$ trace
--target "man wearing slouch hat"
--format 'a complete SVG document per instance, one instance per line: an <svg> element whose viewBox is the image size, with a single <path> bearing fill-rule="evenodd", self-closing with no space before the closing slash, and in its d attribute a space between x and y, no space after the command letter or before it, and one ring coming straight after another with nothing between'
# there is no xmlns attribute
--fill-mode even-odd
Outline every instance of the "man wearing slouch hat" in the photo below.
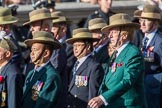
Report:
<svg viewBox="0 0 162 108"><path fill-rule="evenodd" d="M105 75L99 90L99 96L93 98L89 101L88 105L92 108L142 108L146 108L146 103L144 91L144 80L143 82L144 74L144 60L142 54L138 48L133 44L132 45L131 41L133 37L133 33L135 29L139 28L139 24L131 22L131 17L127 14L123 13L119 13L119 14L112 15L110 18L110 25L104 27L100 30L104 33L109 33L109 35L111 46L115 47L116 49L110 58Z"/></svg>
<svg viewBox="0 0 162 108"><path fill-rule="evenodd" d="M62 86L61 80L60 76L57 71L53 66L50 61L50 58L52 54L53 50L57 49L61 47L61 44L54 40L54 39L51 33L43 31L37 31L33 33L33 38L31 39L26 40L25 42L31 49L30 55L31 61L35 65L33 70L30 71L26 78L25 82L23 99L22 100L22 108L58 108L57 104Z"/></svg>

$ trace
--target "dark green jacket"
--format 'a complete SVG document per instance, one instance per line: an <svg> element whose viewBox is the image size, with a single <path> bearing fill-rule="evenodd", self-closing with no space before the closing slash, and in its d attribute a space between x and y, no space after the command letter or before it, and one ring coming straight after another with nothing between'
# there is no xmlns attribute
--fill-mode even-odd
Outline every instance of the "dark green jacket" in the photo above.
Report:
<svg viewBox="0 0 162 108"><path fill-rule="evenodd" d="M144 74L144 60L141 53L139 49L132 44L130 42L122 51L115 60L116 66L116 68L114 72L111 71L113 70L111 66L108 68L105 76L102 83L99 91L100 93L104 98L109 105L105 106L102 107L105 108L146 108L146 102L144 94L144 80L143 82Z"/></svg>
<svg viewBox="0 0 162 108"><path fill-rule="evenodd" d="M51 64L50 62L42 68L39 72L35 72L33 79L30 81L31 78L34 72L33 70L29 73L26 79L24 89L23 104L23 108L57 108L56 104L60 94L62 83L61 85L61 80L59 75L58 73ZM39 93L37 101L32 99L33 95L33 92L32 94L34 83L35 85L37 81L39 81L43 82L43 85Z"/></svg>

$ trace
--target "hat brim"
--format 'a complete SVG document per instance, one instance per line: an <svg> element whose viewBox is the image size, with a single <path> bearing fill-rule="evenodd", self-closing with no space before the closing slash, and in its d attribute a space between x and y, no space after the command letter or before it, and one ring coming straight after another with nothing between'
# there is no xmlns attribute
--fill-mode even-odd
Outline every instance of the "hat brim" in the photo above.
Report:
<svg viewBox="0 0 162 108"><path fill-rule="evenodd" d="M58 49L62 47L62 45L58 42L57 42L53 41L55 42L51 41L41 40L27 39L25 42L25 44L29 47L33 46L32 45L32 44L37 43L42 43L49 44L53 46L53 49Z"/></svg>
<svg viewBox="0 0 162 108"><path fill-rule="evenodd" d="M101 29L101 32L105 33L109 32L109 30L115 27L125 26L134 27L134 29L137 29L141 26L137 23L127 23L123 24L118 24L110 25L106 26Z"/></svg>
<svg viewBox="0 0 162 108"><path fill-rule="evenodd" d="M160 20L161 19L159 15L154 13L145 13L145 16L141 16L142 14L142 10L136 10L134 13L134 17L137 18L141 18L154 19L159 19Z"/></svg>
<svg viewBox="0 0 162 108"><path fill-rule="evenodd" d="M33 22L43 20L50 19L52 19L50 20L55 19L59 17L41 17L43 18L32 20L33 21L28 21L24 23L23 24L23 25L27 25Z"/></svg>
<svg viewBox="0 0 162 108"><path fill-rule="evenodd" d="M78 37L76 38L71 38L66 40L67 43L72 44L76 41L81 40L89 40L93 42L98 41L100 40L97 38L85 37Z"/></svg>
<svg viewBox="0 0 162 108"><path fill-rule="evenodd" d="M11 20L6 20L0 21L0 25L7 24L9 24L16 23L18 20L19 19L13 16L9 19Z"/></svg>
<svg viewBox="0 0 162 108"><path fill-rule="evenodd" d="M53 19L50 17L42 17L44 18L37 19L30 21L25 22L23 25L27 25L34 22L47 19Z"/></svg>

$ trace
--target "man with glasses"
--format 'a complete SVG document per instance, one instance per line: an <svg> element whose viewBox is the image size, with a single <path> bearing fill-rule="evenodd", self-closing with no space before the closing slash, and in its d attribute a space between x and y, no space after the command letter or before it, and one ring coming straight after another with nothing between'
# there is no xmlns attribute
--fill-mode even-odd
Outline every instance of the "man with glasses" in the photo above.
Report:
<svg viewBox="0 0 162 108"><path fill-rule="evenodd" d="M162 34L159 29L158 29L161 18L161 10L155 5L145 5L143 9L144 10L140 10L136 11L135 10L134 17L139 18L139 22L141 26L140 29L142 32L143 33L139 33L139 31L136 31L135 33L133 42L140 48L143 54L143 56L145 60L145 80L144 78L145 84L145 88L148 106L148 108L161 108L160 104L161 100L160 99L162 96L161 88L162 78Z"/></svg>
<svg viewBox="0 0 162 108"><path fill-rule="evenodd" d="M67 100L68 102L67 108L88 108L88 101L92 98L96 96L103 77L103 70L100 64L94 60L94 59L91 55L92 49L93 51L93 47L92 43L95 41L99 41L98 40L97 38L92 38L92 35L87 28L79 28L74 30L73 31L73 37L66 40L68 43L73 44L73 51L74 55L77 59L76 63L75 63L72 71L72 75L73 77L70 83L68 91L69 93Z"/></svg>

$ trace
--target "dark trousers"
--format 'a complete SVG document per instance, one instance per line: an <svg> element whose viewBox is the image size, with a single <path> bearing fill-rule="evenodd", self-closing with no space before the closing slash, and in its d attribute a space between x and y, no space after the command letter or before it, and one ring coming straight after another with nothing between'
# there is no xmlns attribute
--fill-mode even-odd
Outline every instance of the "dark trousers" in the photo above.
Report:
<svg viewBox="0 0 162 108"><path fill-rule="evenodd" d="M161 100L162 98L162 87L161 89L162 85L162 73L157 73L159 74L154 74L146 75L145 78L145 86L146 96L148 107L149 108L162 108L161 104L162 104Z"/></svg>
<svg viewBox="0 0 162 108"><path fill-rule="evenodd" d="M87 105L88 103L82 100L77 97L75 97L71 94L69 92L67 99L67 104L65 108L88 108Z"/></svg>

